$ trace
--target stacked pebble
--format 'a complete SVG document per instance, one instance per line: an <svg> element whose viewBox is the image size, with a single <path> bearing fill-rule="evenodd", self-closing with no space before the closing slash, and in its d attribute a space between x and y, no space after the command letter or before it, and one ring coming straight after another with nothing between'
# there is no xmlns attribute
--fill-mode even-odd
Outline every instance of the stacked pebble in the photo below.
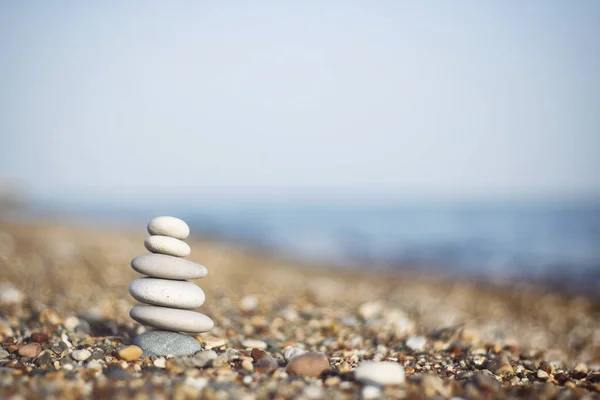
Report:
<svg viewBox="0 0 600 400"><path fill-rule="evenodd" d="M130 312L131 318L145 325L160 329L143 333L136 337L134 343L143 349L145 355L165 356L169 354L175 356L192 354L201 349L200 343L193 337L181 333L199 333L211 330L214 324L211 318L192 310L205 302L205 295L201 288L186 280L202 278L208 274L205 266L183 259L191 253L190 247L182 240L188 237L190 232L187 223L177 218L164 216L155 218L147 225L150 236L145 239L145 247L152 253L137 256L130 262L133 269L148 276L132 281L128 289L133 298L149 305L139 305L132 308Z"/></svg>

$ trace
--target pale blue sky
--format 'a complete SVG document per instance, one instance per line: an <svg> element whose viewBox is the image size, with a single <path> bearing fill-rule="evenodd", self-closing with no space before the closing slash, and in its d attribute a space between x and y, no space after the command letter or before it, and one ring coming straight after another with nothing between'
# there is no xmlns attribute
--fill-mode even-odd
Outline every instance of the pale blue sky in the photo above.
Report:
<svg viewBox="0 0 600 400"><path fill-rule="evenodd" d="M599 195L600 183L600 2L596 1L395 1L219 2L185 1L44 1L0 2L0 176L24 182L34 194L48 196L88 196L136 198L182 196L193 200L205 195L282 196L316 195L336 192L401 197L462 197Z"/></svg>

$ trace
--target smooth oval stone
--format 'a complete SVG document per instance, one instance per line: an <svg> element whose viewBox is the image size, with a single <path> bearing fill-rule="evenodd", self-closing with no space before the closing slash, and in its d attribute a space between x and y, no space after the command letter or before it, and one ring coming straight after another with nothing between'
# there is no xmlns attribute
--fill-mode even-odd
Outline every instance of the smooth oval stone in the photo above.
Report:
<svg viewBox="0 0 600 400"><path fill-rule="evenodd" d="M150 236L145 239L144 244L149 251L153 253L157 253L169 255L177 257L184 257L188 256L191 252L189 245L181 240L166 236L160 236Z"/></svg>
<svg viewBox="0 0 600 400"><path fill-rule="evenodd" d="M135 280L130 284L129 291L132 297L141 302L154 305L179 308L190 309L201 306L205 300L205 295L202 289L192 282L152 278L143 277Z"/></svg>
<svg viewBox="0 0 600 400"><path fill-rule="evenodd" d="M169 216L162 216L154 218L150 221L147 227L148 232L152 235L158 235L171 237L179 239L184 239L188 237L190 233L190 230L187 224L181 219Z"/></svg>
<svg viewBox="0 0 600 400"><path fill-rule="evenodd" d="M148 357L152 355L159 356L173 355L174 356L184 356L191 355L201 350L201 345L195 338L179 333L167 331L148 331L139 335L135 338L133 343L141 348L144 356Z"/></svg>
<svg viewBox="0 0 600 400"><path fill-rule="evenodd" d="M156 254L152 253L138 256L131 261L132 268L138 272L152 277L170 279L176 279L181 280L202 278L207 275L208 271L206 267L200 264L181 258L163 254Z"/></svg>
<svg viewBox="0 0 600 400"><path fill-rule="evenodd" d="M162 329L170 330L178 332L199 333L205 332L211 330L214 326L214 322L207 316L194 311L177 309L155 306L135 306L130 311L131 318L143 324Z"/></svg>
<svg viewBox="0 0 600 400"><path fill-rule="evenodd" d="M405 380L405 372L403 367L397 362L382 361L380 362L363 362L354 370L355 378L358 381L366 384L385 385L403 384Z"/></svg>

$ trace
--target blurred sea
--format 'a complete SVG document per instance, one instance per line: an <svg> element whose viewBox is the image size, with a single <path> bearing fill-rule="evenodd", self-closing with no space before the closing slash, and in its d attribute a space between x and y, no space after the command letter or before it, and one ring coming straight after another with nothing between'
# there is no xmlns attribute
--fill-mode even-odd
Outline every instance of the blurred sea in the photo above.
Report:
<svg viewBox="0 0 600 400"><path fill-rule="evenodd" d="M430 269L456 275L513 280L517 278L549 281L559 285L595 287L600 291L600 202L448 203L404 203L391 205L319 203L262 203L224 202L172 208L162 206L130 209L97 205L91 208L69 207L69 211L98 216L127 216L128 220L146 221L153 216L166 213L183 217L190 225L193 232L258 248L289 258L310 262L323 262L343 266L369 268L381 267Z"/></svg>
<svg viewBox="0 0 600 400"><path fill-rule="evenodd" d="M509 278L556 278L595 284L600 283L600 203L570 203L478 204L474 203L452 204L426 203L379 206L359 205L348 206L328 204L298 205L277 205L245 207L217 207L190 215L189 220L194 229L221 238L240 242L298 259L351 266L407 267L430 268L454 273Z"/></svg>

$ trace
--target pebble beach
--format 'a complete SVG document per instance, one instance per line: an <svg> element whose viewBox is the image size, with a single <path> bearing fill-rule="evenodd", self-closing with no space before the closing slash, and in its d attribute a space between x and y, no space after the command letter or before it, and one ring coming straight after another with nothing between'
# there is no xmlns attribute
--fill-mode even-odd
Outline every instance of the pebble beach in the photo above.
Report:
<svg viewBox="0 0 600 400"><path fill-rule="evenodd" d="M559 399L600 398L600 300L589 295L557 292L530 284L499 285L407 272L376 271L367 268L344 269L302 264L199 236L195 232L186 240L192 250L188 259L208 267L208 276L193 281L206 295L206 302L196 309L214 321L214 329L193 337L202 349L190 356L145 356L132 340L148 329L129 317L129 310L138 303L129 295L129 283L142 276L130 267L131 259L144 253L144 226L138 229L51 221L0 221L0 398L27 399L31 398L216 399L313 399L446 398L481 399L530 398Z"/></svg>

